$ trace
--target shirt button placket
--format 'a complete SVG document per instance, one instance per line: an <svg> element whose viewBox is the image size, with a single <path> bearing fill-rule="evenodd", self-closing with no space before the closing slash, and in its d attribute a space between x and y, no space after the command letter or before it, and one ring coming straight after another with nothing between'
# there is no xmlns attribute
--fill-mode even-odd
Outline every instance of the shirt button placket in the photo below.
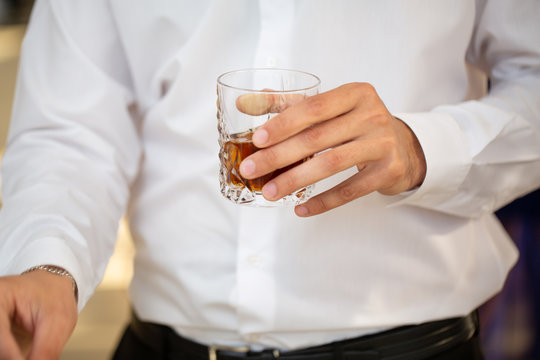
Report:
<svg viewBox="0 0 540 360"><path fill-rule="evenodd" d="M255 208L243 207L240 211L240 218L237 249L237 310L240 333L246 335L246 341L253 342L247 338L255 333L260 333L262 329L267 327L273 317L275 305L273 266L275 229L275 213L272 208Z"/></svg>

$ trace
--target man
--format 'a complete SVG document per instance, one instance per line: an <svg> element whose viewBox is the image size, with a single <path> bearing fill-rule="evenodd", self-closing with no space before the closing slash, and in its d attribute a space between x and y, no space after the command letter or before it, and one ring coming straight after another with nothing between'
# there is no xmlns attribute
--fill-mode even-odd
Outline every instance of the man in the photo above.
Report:
<svg viewBox="0 0 540 360"><path fill-rule="evenodd" d="M540 11L538 2L478 1L220 1L178 2L42 0L37 2L24 45L9 143L3 163L3 207L0 217L0 272L8 276L0 281L0 358L21 358L20 349L39 359L57 358L76 320L75 284L80 311L100 280L114 244L118 220L127 212L137 250L134 275L130 290L135 315L116 352L116 358L272 358L317 359L346 358L480 358L474 310L502 287L506 274L517 259L516 250L492 214L494 210L540 185L540 54L537 25ZM219 195L214 81L220 73L238 68L265 67L299 68L318 75L327 91L283 111L254 134L254 143L263 149L244 161L240 169L245 177L256 177L294 162L312 152L320 155L272 180L262 191L269 201L316 181L317 195L297 208L258 209L233 205ZM486 74L490 79L490 93L486 94Z"/></svg>

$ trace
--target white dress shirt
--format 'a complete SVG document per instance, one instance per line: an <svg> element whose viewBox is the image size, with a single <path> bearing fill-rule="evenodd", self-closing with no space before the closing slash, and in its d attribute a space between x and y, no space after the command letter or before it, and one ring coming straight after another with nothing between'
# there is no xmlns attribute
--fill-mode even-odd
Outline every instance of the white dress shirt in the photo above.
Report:
<svg viewBox="0 0 540 360"><path fill-rule="evenodd" d="M467 314L499 290L517 257L517 251L492 212L540 185L540 2L536 0L437 0L379 1L267 0L202 1L158 0L38 0L25 38L8 145L2 166L3 207L0 214L0 274L17 274L36 264L55 264L69 270L78 282L81 309L100 281L114 246L119 219L127 213L136 248L134 277L130 289L133 305L141 319L167 324L185 336L207 343L291 348L312 345L401 325ZM316 217L298 219L291 208L254 208L235 205L223 198L219 192L216 105L216 77L225 71L253 67L275 67L299 69L319 75L324 91L352 81L372 83L391 112L408 124L418 137L427 158L427 176L420 188L393 197L374 193ZM357 171L353 168L316 184L316 193L332 187ZM486 97L486 74L490 77L491 91Z"/></svg>

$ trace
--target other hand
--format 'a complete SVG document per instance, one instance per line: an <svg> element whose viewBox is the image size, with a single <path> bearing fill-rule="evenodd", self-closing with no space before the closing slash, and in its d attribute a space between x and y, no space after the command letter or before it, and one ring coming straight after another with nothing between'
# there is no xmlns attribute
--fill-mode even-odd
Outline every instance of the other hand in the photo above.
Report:
<svg viewBox="0 0 540 360"><path fill-rule="evenodd" d="M0 277L0 360L31 359L47 360L58 359L66 342L74 329L77 319L77 305L73 292L71 280L67 277L55 275L42 270L38 270L23 275Z"/></svg>

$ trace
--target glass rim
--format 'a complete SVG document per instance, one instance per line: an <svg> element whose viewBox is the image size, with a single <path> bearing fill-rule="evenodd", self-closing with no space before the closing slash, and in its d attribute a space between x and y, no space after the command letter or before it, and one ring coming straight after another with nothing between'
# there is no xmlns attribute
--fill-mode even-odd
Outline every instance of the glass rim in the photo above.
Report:
<svg viewBox="0 0 540 360"><path fill-rule="evenodd" d="M233 70L224 73L218 76L217 81L218 85L232 89L254 93L291 93L305 91L318 87L322 83L319 77L311 73L305 71L292 69L282 68L245 68L243 69ZM227 84L223 81L226 76L238 73L257 72L266 71L270 72L275 71L297 73L305 75L314 79L315 83L313 85L301 88L288 90L280 90L268 89L260 90L241 87Z"/></svg>

